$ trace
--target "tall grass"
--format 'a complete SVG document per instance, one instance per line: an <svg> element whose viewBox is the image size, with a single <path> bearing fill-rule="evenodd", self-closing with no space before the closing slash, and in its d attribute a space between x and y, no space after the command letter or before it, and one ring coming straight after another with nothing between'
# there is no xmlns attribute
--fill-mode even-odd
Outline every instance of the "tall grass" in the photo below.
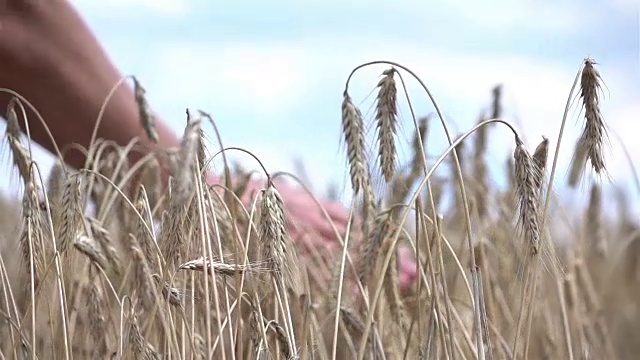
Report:
<svg viewBox="0 0 640 360"><path fill-rule="evenodd" d="M294 243L288 233L288 215L273 172L264 171L264 188L256 194L247 194L249 175L225 163L223 183L207 185L205 171L215 159L205 148L202 124L210 119L205 112L189 113L181 147L148 154L132 166L127 155L136 150L136 139L125 147L97 138L86 151L87 167L77 171L56 163L47 180L42 178L19 128L24 100L13 100L8 111L6 140L24 191L21 204L3 199L0 311L0 347L2 358L232 359L632 359L639 351L640 231L626 211L615 219L604 213L599 175L605 174L606 125L599 108L600 77L592 59L584 59L569 93L567 110L578 92L585 111L585 126L575 151L569 184L590 174L593 179L587 209L562 217L563 205L555 199L553 185L560 151L568 151L563 136L568 110L558 121L559 135L554 156L548 157L549 142L545 136L540 144L525 144L517 129L501 117L500 88L495 88L490 118L481 118L475 126L460 135L451 134L431 92L413 72L399 64L379 60L355 68L386 65L379 82L373 120L377 141L368 148L364 133L368 123L349 94L350 76L344 89L341 121L353 195L353 219L346 234L338 234L339 249L307 248ZM505 167L508 187L502 189L490 184L486 151L491 127L502 126L512 137L513 150ZM401 165L398 155L398 108L405 99L411 111L414 130L411 161ZM406 92L405 76L418 80L439 116L417 119ZM135 94L146 135L155 142L157 136L142 85L134 78ZM416 259L417 279L407 287L399 270L399 246L409 247ZM429 136L447 137L449 148L439 155L428 152ZM433 175L447 160L452 168L449 176ZM388 192L377 192L372 178L380 175ZM454 207L441 207L442 196L454 193ZM163 168L169 172L169 186L163 186ZM227 147L224 152L244 150Z"/></svg>

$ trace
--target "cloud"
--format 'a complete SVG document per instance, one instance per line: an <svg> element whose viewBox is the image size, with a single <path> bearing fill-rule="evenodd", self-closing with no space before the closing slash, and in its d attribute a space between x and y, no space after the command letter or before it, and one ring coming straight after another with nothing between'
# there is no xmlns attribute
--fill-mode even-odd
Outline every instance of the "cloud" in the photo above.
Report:
<svg viewBox="0 0 640 360"><path fill-rule="evenodd" d="M612 173L616 175L618 179L632 179L633 171L624 153L623 145L631 157L631 161L635 162L636 169L640 169L640 163L637 154L640 154L640 142L637 141L637 134L640 133L640 125L638 121L640 112L640 105L636 103L632 103L613 110L606 114L605 120L614 125L609 130L609 145L606 154L608 162L608 170ZM640 176L640 172L636 175Z"/></svg>
<svg viewBox="0 0 640 360"><path fill-rule="evenodd" d="M636 0L614 0L610 2L616 9L627 12L633 12L638 13L638 11L640 7L640 1Z"/></svg>
<svg viewBox="0 0 640 360"><path fill-rule="evenodd" d="M340 114L339 108L345 80L353 66L374 59L389 59L407 65L426 82L445 114L454 136L471 127L490 100L490 90L497 83L503 83L507 115L532 150L544 134L554 146L568 93L583 55L583 44L572 48L575 39L585 40L585 29L595 32L593 8L575 3L553 3L548 1L519 5L503 0L481 6L457 0L432 6L416 3L416 11L397 6L389 16L382 0L376 0L376 5L352 2L344 6L334 1L316 1L303 5L219 5L190 1L166 0L158 1L142 0L99 2L76 0L81 12L96 21L99 38L109 40L105 44L123 72L137 74L147 89L151 103L177 132L184 130L184 108L198 108L211 112L220 127L225 145L247 147L268 162L272 170L293 170L292 156L302 156L310 174L322 185L334 178L346 184L345 163L339 149ZM632 82L627 75L629 67L605 62L608 91L615 95L606 100L605 116L612 127L628 138L631 133L629 120L633 116L632 97L624 99L619 95L631 93ZM375 84L385 65L361 70L352 80L350 92L366 114L371 116ZM501 163L512 150L512 137L503 126L492 129L490 154ZM565 136L560 167L565 169L582 124L577 112L571 112ZM407 76L410 94L419 116L432 112L433 108L416 82ZM441 126L434 122L430 152L437 155L446 148ZM120 13L137 13L141 21L127 22L120 29L104 19L117 19ZM352 13L361 15L349 22L328 26L322 20L334 15L348 18ZM403 105L403 137L412 136L410 111ZM612 174L629 174L612 160ZM248 167L255 168L255 161L239 156ZM613 145L611 159L621 153ZM553 48L562 50L561 56L552 54ZM375 25L387 20L385 28Z"/></svg>
<svg viewBox="0 0 640 360"><path fill-rule="evenodd" d="M508 0L495 0L487 2L475 2L459 0L447 1L447 4L456 15L459 22L470 21L482 27L496 31L516 31L520 30L533 31L541 31L547 33L555 33L560 32L564 35L580 31L588 24L592 16L588 5L580 4L569 2L541 1L531 2L516 2Z"/></svg>
<svg viewBox="0 0 640 360"><path fill-rule="evenodd" d="M78 8L82 12L104 13L105 12L114 14L128 12L140 12L145 14L152 13L164 15L168 14L175 15L184 15L192 11L193 1L175 0L113 0L105 1L83 0L71 0L70 2Z"/></svg>
<svg viewBox="0 0 640 360"><path fill-rule="evenodd" d="M183 42L163 45L155 54L157 62L151 65L155 73L163 77L163 81L180 91L182 99L207 99L209 103L242 108L254 108L263 115L281 115L296 102L306 82L303 68L309 61L301 50L295 46L272 44L216 44Z"/></svg>
<svg viewBox="0 0 640 360"><path fill-rule="evenodd" d="M317 39L311 44L281 42L263 43L185 42L168 45L156 54L158 59L146 77L157 79L153 89L173 87L181 95L172 98L174 103L197 102L214 113L222 128L226 144L246 147L262 158L263 154L273 170L293 170L292 156L302 156L313 176L323 188L330 179L345 182L345 162L338 151L340 122L339 113L340 97L349 71L357 64L389 54L389 58L407 66L426 82L445 114L453 136L473 126L482 108L486 108L490 100L490 90L497 82L504 85L506 117L526 141L532 151L543 135L549 137L553 154L567 98L582 57L562 63L556 59L540 60L518 55L474 54L452 51L418 49L410 43L399 43L376 46L375 42L323 41ZM353 76L350 92L367 116L371 116L375 85L380 72L388 66L375 66ZM578 103L574 102L565 131L558 175L561 183L582 126ZM611 127L626 134L632 133L618 126L627 126L634 109L628 107L630 99L616 96L602 99L606 105L605 116ZM490 155L500 164L513 150L513 135L504 127L499 126L492 129ZM634 85L623 77L627 70L611 64L604 75L610 94L627 94ZM418 116L434 111L423 91L405 74ZM446 147L441 126L435 122L431 132L433 141L429 145L432 155L439 155ZM629 176L624 166L612 158L619 159L620 150L613 147L609 157L612 176ZM409 109L402 106L404 142L412 135ZM255 168L255 162L242 158L247 167ZM298 111L305 111L305 116L297 117Z"/></svg>

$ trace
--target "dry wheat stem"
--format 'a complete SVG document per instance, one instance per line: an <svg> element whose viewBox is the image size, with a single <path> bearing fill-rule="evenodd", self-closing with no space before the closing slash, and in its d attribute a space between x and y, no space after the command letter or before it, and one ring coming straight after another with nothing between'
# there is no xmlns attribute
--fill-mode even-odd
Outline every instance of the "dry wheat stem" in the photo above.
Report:
<svg viewBox="0 0 640 360"><path fill-rule="evenodd" d="M53 357L69 357L98 357L133 358L133 347L121 348L114 354L99 350L102 341L115 348L122 345L122 337L126 338L133 319L131 315L118 322L116 311L133 295L134 306L140 311L140 291L131 286L133 265L116 272L121 265L112 265L109 253L114 252L114 258L127 253L127 232L150 231L155 221L161 221L162 235L160 261L167 260L165 238L178 237L184 241L182 259L197 259L200 255L202 276L191 271L179 271L179 261L151 268L151 283L155 289L152 312L138 312L140 344L138 353L142 356L174 358L203 358L210 350L218 357L226 357L219 350L224 349L229 358L255 358L248 341L251 333L246 323L249 313L239 306L247 291L256 292L262 278L247 268L254 266L273 275L249 244L259 238L259 227L253 216L262 198L254 196L252 210L238 205L239 218L226 200L215 202L213 190L200 186L190 198L191 202L182 208L170 207L170 200L154 206L145 203L143 212L141 199L126 181L135 172L126 163L127 150L114 143L98 139L89 150L79 150L93 154L89 171L79 171L85 176L80 193L90 195L101 210L94 215L78 217L80 225L74 239L84 235L104 257L100 262L108 264L106 270L72 251L61 260L56 249L56 233L45 228L60 226L56 211L61 211L62 186L52 184L29 204L47 223L33 224L26 234L31 240L30 258L38 251L44 254L43 260L34 262L44 266L42 285L31 297L36 308L30 311L27 292L12 294L9 281L13 282L30 277L22 264L18 264L19 278L11 278L3 263L0 314L7 326L0 327L0 337L9 340L1 344L0 352L23 358L42 356L41 352L50 349ZM558 277L554 273L538 272L538 268L531 269L530 279L522 285L517 277L508 275L514 270L520 271L523 259L500 256L512 252L517 247L510 243L507 208L515 208L502 199L508 195L501 191L498 212L491 211L473 230L483 245L474 246L474 253L482 258L472 259L482 267L485 279L475 279L474 290L456 285L455 278L460 275L466 276L462 262L468 260L469 253L463 248L454 252L445 235L464 243L464 223L471 214L450 211L443 214L450 221L438 231L446 245L435 250L435 244L428 248L439 261L431 267L420 266L425 257L419 254L430 241L420 234L406 240L420 260L416 270L422 280L416 289L411 289L402 300L411 313L418 316L418 330L416 335L412 321L409 331L412 340L406 342L404 357L475 358L485 345L478 347L475 324L480 323L483 332L491 331L491 338L501 343L496 349L499 357L511 358L511 351L505 345L504 337L516 322L511 313L517 309L520 298L536 299L537 304L528 303L520 304L523 316L517 319L526 326L525 335L515 338L524 341L524 356L556 358L571 357L587 356L582 351L588 347L589 356L596 358L615 358L620 348L622 357L632 355L633 348L623 349L624 341L630 336L621 334L633 325L624 325L624 314L617 312L629 305L634 288L620 289L616 286L636 277L631 271L638 262L634 249L637 244L633 239L639 232L624 209L624 199L619 200L622 212L619 219L593 221L601 196L593 187L589 208L579 214L585 231L569 234L571 240L579 241L580 235L588 237L596 233L594 225L606 226L606 231L619 234L624 244L614 249L615 256L600 256L595 249L578 244L567 248L568 253L580 251L578 262L587 261L582 267L575 266L576 281L571 292L571 308L558 302L563 292L556 289ZM275 294L261 296L260 301L265 313L257 318L262 328L271 318L281 325L280 334L276 326L266 325L267 345L273 357L284 358L280 350L291 352L290 345L280 346L278 335L288 338L291 320L295 325L295 335L301 338L299 349L301 358L332 359L332 345L337 344L334 359L363 356L369 358L401 357L400 336L395 332L399 317L392 316L393 304L387 301L390 274L395 268L395 253L387 250L380 261L381 283L364 291L356 269L351 264L347 235L336 233L339 243L344 245L340 262L340 255L313 251L309 258L316 274L310 278L304 274L304 298L288 298L283 285L276 282L266 285L277 290ZM431 191L430 184L435 173L426 167L426 151L415 151L413 162L423 156L425 165L408 166L406 174L396 174L392 185L394 189L405 180L407 189L417 187L417 193L412 195L415 205L405 213L390 210L394 220L388 235L389 242L395 247L409 229L396 229L410 225L404 223L409 211L414 211L421 230L438 212L424 209L416 197L429 197L430 204L435 210L435 197L445 191L457 191L462 182L453 183L454 188ZM556 249L548 249L550 236L556 236L556 227L570 220L560 207L560 224L551 217L541 215L547 211L547 202L543 211L539 201L540 245L545 254ZM348 271L349 281L340 282L344 289L356 289L350 284L357 284L365 298L355 300L348 296L337 307L334 295L339 279L344 277L344 268ZM357 307L362 310L360 329L349 329L347 316L341 308L353 309ZM535 169L546 168L544 152L549 152L543 140L531 157ZM336 269L335 284L328 292L319 280L327 271L327 264L336 264ZM228 300L218 311L196 300L205 297L205 284L225 297L207 292L212 298L210 305L218 304L222 297ZM217 261L230 267L245 267L229 271L239 276L210 276L217 272L207 259ZM191 175L198 184L203 180L197 167L205 168L201 154L194 154L196 170ZM540 282L541 291L557 291L559 298L535 297L536 282ZM50 184L67 179L66 169L61 168L47 180ZM339 325L335 342L330 344L332 316L335 312ZM548 180L543 176L534 182L539 188L539 198L549 199L549 193L541 190ZM364 191L371 208L369 217L375 216L376 193ZM118 216L105 216L111 210L110 199L123 199L115 205ZM426 179L410 181L408 174L420 172L423 167ZM62 263L64 272L57 265L55 279L47 276L53 265ZM239 254L229 261L215 258L225 253ZM364 352L360 352L361 338L369 334ZM231 235L226 235L226 220L232 222ZM542 225L549 219L550 230L542 233ZM95 339L103 321L104 337ZM139 169L144 172L153 165L147 161ZM353 198L354 208L359 208L362 199ZM39 227L46 241L36 240ZM232 202L243 195L229 192ZM202 250L190 239L203 240ZM193 291L194 297L182 299L187 291ZM400 200L394 208L409 207ZM85 338L99 342L94 346L86 343ZM513 356L521 356L523 352L518 346ZM109 181L92 173L101 171ZM319 206L326 219L331 220L325 209ZM214 284L204 283L205 273ZM492 318L488 327L484 311ZM77 263L83 271L71 271ZM36 317L31 330L29 316ZM379 202L389 204L390 195ZM470 302L465 292L476 296ZM154 344L156 351L150 350L146 344ZM430 273L438 282L428 281ZM101 314L95 312L98 307L104 307ZM109 291L108 297L97 291ZM492 300L499 307L494 312ZM304 309L297 309L298 304L305 304ZM46 325L46 316L53 321ZM283 304L291 299L291 306ZM521 331L519 323L515 334ZM211 335L203 337L208 329ZM487 296L485 306L483 291ZM478 153L482 146L475 146ZM487 357L493 353L487 349ZM170 170L175 174L176 166Z"/></svg>
<svg viewBox="0 0 640 360"><path fill-rule="evenodd" d="M421 155L424 171L427 176L427 167L426 152L422 143L422 136L421 132L422 127L426 127L426 120L423 126L418 124L413 106L407 90L406 84L402 76L399 75L401 82L412 117L414 124L417 128L416 134L418 137L413 145L417 145L419 152L415 154L414 161L418 158L418 153ZM439 234L452 252L454 258L458 266L469 291L470 298L473 299L470 287L458 258L452 250L449 244L439 230L438 221L434 221L435 232ZM437 213L431 181L427 181L426 184L428 191L430 206L434 215ZM444 347L445 351L450 353L454 360L456 355L452 347L455 340L452 332L449 332L449 343L451 348ZM469 224L469 215L464 186L462 186L463 203L465 204L465 219ZM451 323L451 308L447 301L446 308L447 323ZM412 246L416 257L419 258L418 247L412 242L410 237L408 237ZM442 249L438 240L439 257L441 268L445 268L442 264ZM423 270L418 265L418 271L422 273L422 278L428 290L428 286L426 282L426 277ZM448 296L447 283L443 281L445 294ZM460 163L456 162L457 169L460 169ZM441 278L444 278L444 271L441 271ZM454 150L454 158L459 158ZM448 132L444 123L443 124L448 137ZM423 214L417 212L416 217ZM427 92L429 93L428 89L422 84ZM457 176L462 177L459 171ZM471 241L470 234L467 240ZM470 249L473 257L473 248ZM416 209L422 209L418 205ZM445 342L443 335L442 337L443 342ZM437 107L434 100L433 104ZM416 200L416 204L420 203ZM408 348L409 343L406 344ZM484 129L482 127L478 129Z"/></svg>
<svg viewBox="0 0 640 360"><path fill-rule="evenodd" d="M389 61L372 61L358 66L354 68L347 79L344 92L345 96L347 93L349 82L354 73L361 68L374 64L384 63L390 65L403 69L413 76L420 84L429 97L431 102L434 106L443 126L448 141L451 147L453 143L442 113L429 89L417 75L409 69L399 64ZM460 190L462 194L463 200L465 219L467 227L467 237L469 249L471 253L472 267L475 267L474 261L475 257L473 253L473 244L471 228L470 212L465 189L463 182L459 160L454 147L453 153L460 182ZM361 344L361 348L359 352L359 360L361 360L364 352L364 348ZM405 213L405 220L408 213ZM368 322L367 327L370 325ZM516 132L512 129L515 134Z"/></svg>
<svg viewBox="0 0 640 360"><path fill-rule="evenodd" d="M544 226L546 222L552 192L552 188L555 177L555 174L559 157L559 153L566 123L568 117L568 113L572 97L581 75L584 62L584 60L576 75L567 99L559 131L558 139L556 144L554 157L548 182L544 206L541 214L539 230L544 233ZM517 354L522 315L524 311L524 301L520 307L520 314L515 333L512 354ZM532 285L530 288L530 294L525 295L523 299L527 298L531 299L535 298L537 291L537 286L538 276L534 276ZM555 248L551 246L549 248L552 252ZM529 324L533 320L531 316L529 319ZM534 265L538 265L536 261ZM528 335L526 343L528 343Z"/></svg>
<svg viewBox="0 0 640 360"><path fill-rule="evenodd" d="M499 119L489 119L478 124L463 134L447 148L439 158L435 161L433 166L427 172L411 199L411 203L415 202L416 198L435 171L444 160L449 153L453 152L456 146L473 133L480 127L492 123L501 123L508 127L514 135L517 141L519 141L519 136L513 127L506 121ZM375 294L373 297L373 301L370 308L375 309L382 290L381 284L378 284L375 290ZM370 311L365 324L365 336L368 336L373 320L373 311ZM400 234L400 228L392 235L392 247L395 247ZM384 260L382 268L384 272L389 265L391 254L387 254ZM361 343L358 353L358 360L362 360L364 353L364 343ZM400 223L405 223L409 213L409 209L404 211L401 219L399 219Z"/></svg>
<svg viewBox="0 0 640 360"><path fill-rule="evenodd" d="M335 317L336 317L333 330L333 339L332 358L336 358L337 349L337 345L338 327L340 318L340 314L339 309L341 308L344 283L343 280L345 276L345 268L346 262L348 255L348 246L351 238L350 233L351 235L352 215L354 214L350 214L350 216L344 242L342 245L342 255L340 263L338 286L337 292L337 296L335 307L337 311ZM364 294L364 289L361 285L360 288L361 294Z"/></svg>
<svg viewBox="0 0 640 360"><path fill-rule="evenodd" d="M206 269L213 272L215 274L230 276L239 275L246 272L253 273L275 271L267 266L264 266L258 263L240 264L230 264L214 260L209 262L206 258L201 257L181 264L178 268L181 270L185 269L204 272Z"/></svg>
<svg viewBox="0 0 640 360"><path fill-rule="evenodd" d="M268 184L262 195L262 200L260 206L260 217L258 226L259 230L259 239L260 243L263 248L263 258L268 268L273 269L272 276L273 282L275 286L274 291L281 294L286 305L287 309L283 311L287 316L287 325L288 335L290 339L290 350L291 354L296 353L295 344L296 344L293 326L290 314L285 313L289 308L288 301L287 290L292 289L297 295L300 283L298 279L299 274L296 254L295 249L291 244L286 230L284 210L284 204L272 181L268 179Z"/></svg>
<svg viewBox="0 0 640 360"><path fill-rule="evenodd" d="M406 84L401 74L399 76L408 105L411 112L413 122L417 130L416 132L417 138L414 144L419 151L415 154L414 161L417 160L419 152L422 163L425 176L427 173L428 166L426 158L426 151L422 143L423 134L421 132L422 127L426 129L427 122L425 119L424 124L418 124L418 123L412 103L407 90ZM426 183L428 194L429 204L434 217L437 212L431 181L427 181ZM460 263L457 256L452 252L454 258L458 266L469 291L470 297L473 300L473 296L469 286L468 281ZM465 205L465 219L469 225L469 215L467 202L464 187L462 187L463 202ZM411 240L410 235L408 238L416 257L419 258L417 246ZM436 225L436 230L442 237L449 248L450 248L449 244L439 231L438 227L438 223L437 221L433 224ZM418 265L418 271L420 271L426 285L426 277L424 274L424 269L421 269ZM451 312L447 303L447 321L450 322L450 316ZM453 334L450 332L450 344L454 342ZM440 260L442 260L442 248L439 246ZM444 122L443 125L448 137L448 131ZM418 79L428 93L429 92L420 79ZM451 348L450 352L455 359L455 354ZM457 168L460 169L460 163L456 161ZM454 150L454 158L458 159L458 157ZM444 283L445 287L445 293L449 294L446 288L446 283ZM431 98L437 110L437 105L433 99ZM473 257L473 248L471 248L471 254ZM460 171L457 176L462 177ZM467 240L471 241L470 234ZM472 260L472 267L475 259ZM417 167L417 162L413 164ZM416 213L417 216L422 214ZM415 204L418 204L417 200ZM420 207L416 208L420 210ZM482 127L478 129L484 128Z"/></svg>
<svg viewBox="0 0 640 360"><path fill-rule="evenodd" d="M39 112L32 103L28 101L25 97L15 91L11 89L5 88L0 87L0 93L6 93L12 96L12 102L17 104L21 109L24 116L24 121L27 138L29 141L29 152L31 155L31 136L29 124L27 120L26 114L26 110L23 105L26 104L36 117L43 127L45 132L53 147L53 152L57 157L59 159L63 159L61 152L57 145L53 136L47 124Z"/></svg>
<svg viewBox="0 0 640 360"><path fill-rule="evenodd" d="M102 104L98 115L96 121L89 144L93 144L97 139L97 135L100 124L104 116L108 104L111 99L115 94L118 89L130 76L123 76L116 82L110 90ZM93 157L91 150L86 158L86 162L84 168L87 168ZM59 157L61 159L63 158L60 154ZM53 139L52 135L50 139Z"/></svg>

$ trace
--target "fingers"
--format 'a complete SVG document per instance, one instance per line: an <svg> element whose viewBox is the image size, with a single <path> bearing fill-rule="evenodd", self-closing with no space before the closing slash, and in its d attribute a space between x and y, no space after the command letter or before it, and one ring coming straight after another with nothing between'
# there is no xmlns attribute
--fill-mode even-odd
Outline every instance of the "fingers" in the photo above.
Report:
<svg viewBox="0 0 640 360"><path fill-rule="evenodd" d="M412 250L405 246L398 247L399 278L400 286L402 291L406 291L409 290L417 278L418 276L416 266L417 264L414 257Z"/></svg>

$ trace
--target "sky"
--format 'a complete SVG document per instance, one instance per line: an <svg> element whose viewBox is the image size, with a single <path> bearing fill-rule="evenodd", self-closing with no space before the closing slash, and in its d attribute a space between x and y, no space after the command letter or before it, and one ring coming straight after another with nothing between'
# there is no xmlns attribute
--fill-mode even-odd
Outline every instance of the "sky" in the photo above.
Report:
<svg viewBox="0 0 640 360"><path fill-rule="evenodd" d="M185 109L203 109L214 116L226 146L240 146L257 154L269 171L295 171L294 160L301 159L316 191L323 194L330 182L337 182L339 192L347 198L349 184L340 131L340 107L346 79L355 66L373 60L390 60L408 67L425 82L438 103L454 136L470 128L490 103L492 87L503 84L505 117L512 122L532 152L543 136L549 137L553 154L564 109L575 75L586 55L595 59L605 84L602 101L604 117L611 135L607 158L611 184L629 187L633 176L616 133L636 162L640 160L640 123L640 30L637 0L462 1L372 0L365 1L307 0L287 1L123 0L73 0L78 9L123 74L135 74L145 87L152 107L180 134L185 126ZM373 116L372 102L379 76L388 66L378 65L359 70L349 84L349 93L370 121ZM583 122L577 102L573 102L560 154L558 182L564 182L571 154ZM498 169L513 151L513 138L503 127L492 128L489 159ZM403 73L418 117L434 112L434 108L415 80ZM447 146L441 124L433 122L428 147L432 156L439 156ZM409 143L413 128L411 115L405 101L401 106L400 140ZM242 154L237 159L252 169L258 165ZM40 152L37 157L47 168L51 158ZM407 160L410 155L405 146L401 160ZM580 196L588 194L585 186Z"/></svg>

